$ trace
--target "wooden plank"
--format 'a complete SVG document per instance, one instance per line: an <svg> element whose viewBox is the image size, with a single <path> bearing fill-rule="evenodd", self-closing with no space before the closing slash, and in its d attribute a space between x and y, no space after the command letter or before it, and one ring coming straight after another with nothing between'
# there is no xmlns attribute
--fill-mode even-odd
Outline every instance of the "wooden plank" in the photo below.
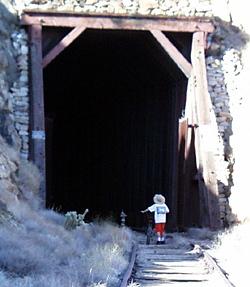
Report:
<svg viewBox="0 0 250 287"><path fill-rule="evenodd" d="M200 251L196 253L195 250L190 251L186 250L186 254L179 254L185 251L182 249L177 249L173 248L171 251L171 247L164 246L167 253L166 255L170 260L166 261L161 254L157 254L158 248L163 246L151 246L153 252L154 250L156 254L149 254L147 248L146 253L144 249L146 247L143 245L139 245L137 258L136 261L136 269L132 278L134 283L140 284L142 286L165 286L168 284L176 284L176 286L205 286L205 284L210 284L211 274L207 268L207 266L202 256L197 260L196 255L197 257ZM152 256L156 256L155 260L151 260ZM173 261L171 260L178 257L177 261ZM173 252L176 252L179 256L174 255ZM189 252L195 252L193 253L187 253Z"/></svg>
<svg viewBox="0 0 250 287"><path fill-rule="evenodd" d="M141 280L139 279L154 280L158 280L177 281L196 282L198 282L207 281L209 276L210 275L204 274L195 274L191 273L187 274L176 273L172 274L160 273L143 273L139 274L136 274L135 278Z"/></svg>
<svg viewBox="0 0 250 287"><path fill-rule="evenodd" d="M199 175L199 181L200 191L202 192L201 197L203 201L200 208L203 213L203 217L207 217L204 222L208 224L211 229L218 229L220 226L220 220L219 201L217 181L215 172L214 155L213 146L216 141L216 134L212 131L217 129L215 120L212 119L212 111L213 111L210 97L208 91L204 49L205 45L205 36L203 32L195 32L193 35L191 58L193 69L193 87L195 104L194 105L194 111L197 125L199 126L196 130L196 152L197 164Z"/></svg>
<svg viewBox="0 0 250 287"><path fill-rule="evenodd" d="M138 260L137 262L137 266L139 267L148 268L154 266L158 268L175 268L173 267L180 268L196 268L201 264L200 261L173 261L157 261L159 260L152 262L147 260L147 261Z"/></svg>
<svg viewBox="0 0 250 287"><path fill-rule="evenodd" d="M144 267L140 268L140 272L145 274L148 273L173 274L177 273L180 274L207 274L207 271L202 267L196 268L198 267L171 267L171 266L167 268L160 267L162 268L152 267L147 267L149 268Z"/></svg>
<svg viewBox="0 0 250 287"><path fill-rule="evenodd" d="M173 60L185 75L188 79L191 76L192 68L191 64L185 59L185 58L178 50L169 40L161 31L157 30L150 30L151 33Z"/></svg>
<svg viewBox="0 0 250 287"><path fill-rule="evenodd" d="M173 284L176 284L176 286L181 287L202 287L211 287L211 286L210 282L204 281L203 282L197 281L185 282L187 281L163 280L158 280L148 279L144 280L140 279L142 280L137 280L133 283L137 283L144 287L165 287L168 285L173 286ZM211 285L213 286L216 286L216 284ZM206 282L208 283L206 286Z"/></svg>
<svg viewBox="0 0 250 287"><path fill-rule="evenodd" d="M142 30L156 30L178 32L186 32L205 31L209 33L213 32L214 28L212 23L208 22L203 22L192 20L176 19L172 19L152 18L154 19L146 18L140 18L116 16L99 16L83 15L76 13L75 15L62 13L52 13L48 14L44 12L35 13L31 11L26 11L21 20L21 25L32 25L37 24L45 26L70 27L83 26L87 28L104 29L119 29Z"/></svg>
<svg viewBox="0 0 250 287"><path fill-rule="evenodd" d="M44 68L54 59L66 48L87 28L82 26L77 26L62 39L47 55L43 58L42 63L43 68Z"/></svg>
<svg viewBox="0 0 250 287"><path fill-rule="evenodd" d="M158 268L157 267L156 265L155 268L151 268L151 266L137 265L136 264L136 268L137 268L134 273L134 277L135 276L138 274L153 274L151 273L160 274L177 274L175 273L182 274L201 274L205 275L209 273L209 272L206 268L195 266L185 266L181 267L181 266L172 267L170 266L166 268L162 267Z"/></svg>
<svg viewBox="0 0 250 287"><path fill-rule="evenodd" d="M31 83L30 87L31 121L31 144L30 155L35 164L38 168L43 178L39 190L39 195L42 201L42 205L45 206L46 197L45 192L46 188L45 171L45 133L44 110L43 80L42 63L42 25L32 25L29 27L30 47L30 67Z"/></svg>
<svg viewBox="0 0 250 287"><path fill-rule="evenodd" d="M144 249L140 251L142 255L143 254L149 254L147 255L159 254L164 255L164 254L181 255L189 254L187 250L178 250L162 249L155 250L151 249L153 250L148 249Z"/></svg>

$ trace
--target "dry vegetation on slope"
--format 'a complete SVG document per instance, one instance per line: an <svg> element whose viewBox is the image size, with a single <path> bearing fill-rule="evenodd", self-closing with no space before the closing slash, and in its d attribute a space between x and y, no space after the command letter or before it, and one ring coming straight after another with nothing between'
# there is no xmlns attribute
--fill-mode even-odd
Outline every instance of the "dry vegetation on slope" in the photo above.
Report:
<svg viewBox="0 0 250 287"><path fill-rule="evenodd" d="M35 166L27 161L21 161L17 153L7 145L1 138L0 150L1 157L0 204L0 287L44 287L119 286L121 276L125 271L128 264L132 243L132 232L127 228L122 228L110 222L96 222L89 224L77 224L71 229L65 227L66 217L52 210L40 209L37 194L40 176Z"/></svg>
<svg viewBox="0 0 250 287"><path fill-rule="evenodd" d="M1 226L0 231L0 240L1 244L0 255L0 265L1 269L0 278L0 286L10 286L14 287L33 286L39 287L88 286L96 286L101 283L105 286L119 286L120 276L126 269L128 262L131 245L131 232L126 228L120 228L114 224L105 222L89 224L70 230L64 229L64 216L50 210L33 211L28 205L19 202L17 205L11 207L18 211L14 214L18 220L17 226Z"/></svg>

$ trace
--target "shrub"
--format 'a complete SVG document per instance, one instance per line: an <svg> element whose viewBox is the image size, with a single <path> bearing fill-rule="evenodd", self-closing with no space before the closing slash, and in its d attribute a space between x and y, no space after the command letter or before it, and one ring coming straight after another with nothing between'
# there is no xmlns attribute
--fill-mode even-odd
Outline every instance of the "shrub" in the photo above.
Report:
<svg viewBox="0 0 250 287"><path fill-rule="evenodd" d="M84 219L86 215L89 210L87 208L84 213L85 214L77 214L77 212L73 211L67 212L65 216L65 223L64 225L66 229L71 230L69 229L74 229L78 226L80 226L84 227L86 224L84 220Z"/></svg>
<svg viewBox="0 0 250 287"><path fill-rule="evenodd" d="M27 203L19 202L11 206L20 222L19 227L0 227L0 240L1 244L0 255L0 267L2 271L0 278L4 282L0 286L25 287L71 287L85 286L98 287L118 286L120 281L120 276L125 270L128 264L128 253L132 244L132 232L127 228L122 228L112 223L107 222L86 224L84 229L78 226L74 229L68 230L64 228L64 216L57 213L51 210L34 211Z"/></svg>

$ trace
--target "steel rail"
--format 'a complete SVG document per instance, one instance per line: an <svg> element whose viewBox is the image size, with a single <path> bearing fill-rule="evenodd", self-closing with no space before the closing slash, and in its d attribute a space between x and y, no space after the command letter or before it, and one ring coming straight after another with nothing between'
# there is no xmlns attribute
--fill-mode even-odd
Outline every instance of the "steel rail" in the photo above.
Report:
<svg viewBox="0 0 250 287"><path fill-rule="evenodd" d="M211 270L217 274L221 278L223 283L223 287L234 287L234 286L229 280L226 275L226 274L217 263L213 257L211 256L204 250L198 245L194 244L194 249L198 250L199 257L201 257L202 256L204 260ZM137 249L137 245L133 245L130 260L126 273L125 273L122 281L120 287L126 287L130 278L131 278L132 273L135 263Z"/></svg>
<svg viewBox="0 0 250 287"><path fill-rule="evenodd" d="M209 266L220 276L223 281L225 285L225 287L234 287L234 286L229 280L227 277L225 272L223 272L221 268L217 263L213 257L209 255L206 251L201 249L202 253L204 257L204 259Z"/></svg>
<svg viewBox="0 0 250 287"><path fill-rule="evenodd" d="M123 279L121 283L120 287L126 287L129 279L130 279L130 278L132 274L132 269L133 271L136 256L137 246L135 245L133 245L130 259L130 262L126 272L123 277Z"/></svg>

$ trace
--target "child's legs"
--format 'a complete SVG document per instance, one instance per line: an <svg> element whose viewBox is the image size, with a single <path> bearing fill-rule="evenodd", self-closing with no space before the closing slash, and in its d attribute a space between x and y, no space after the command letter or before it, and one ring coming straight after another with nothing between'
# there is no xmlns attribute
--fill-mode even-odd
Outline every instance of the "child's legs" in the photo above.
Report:
<svg viewBox="0 0 250 287"><path fill-rule="evenodd" d="M161 226L161 238L164 239L165 239L165 223L162 223Z"/></svg>
<svg viewBox="0 0 250 287"><path fill-rule="evenodd" d="M156 223L155 226L155 231L157 235L158 238L163 238L165 237L165 233L164 229L165 227L165 223Z"/></svg>

